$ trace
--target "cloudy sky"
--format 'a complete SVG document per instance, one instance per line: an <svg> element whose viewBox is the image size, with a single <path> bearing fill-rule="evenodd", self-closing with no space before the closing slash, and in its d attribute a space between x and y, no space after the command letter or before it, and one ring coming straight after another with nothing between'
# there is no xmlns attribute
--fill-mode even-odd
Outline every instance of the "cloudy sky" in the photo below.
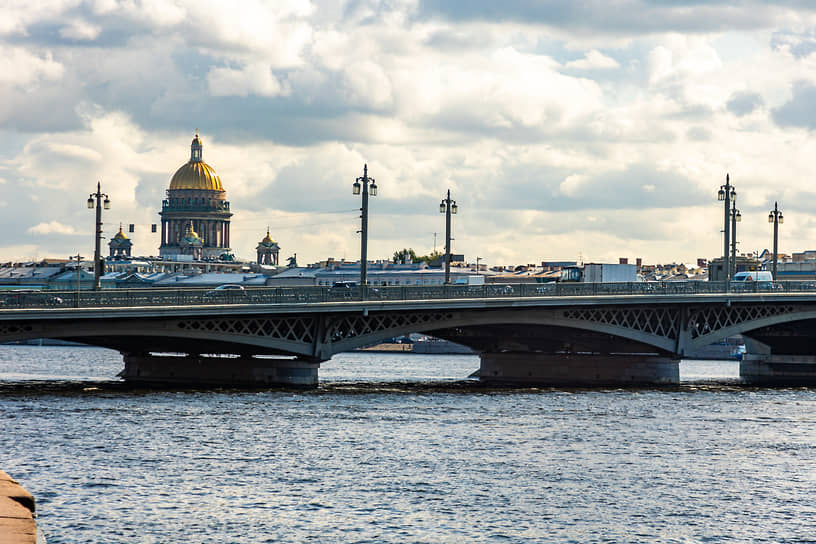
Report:
<svg viewBox="0 0 816 544"><path fill-rule="evenodd" d="M715 196L728 171L738 193L740 251L762 250L772 244L767 214L777 199L786 218L780 232L780 252L816 249L816 168L816 4L810 1L660 0L513 1L371 0L240 0L3 0L0 5L0 260L92 255L94 216L84 203L100 179L113 204L104 216L106 237L114 235L120 222L136 224L135 251L143 255L157 255L158 237L150 232L173 172L188 160L190 140L198 127L204 143L204 159L219 172L233 209L232 244L237 256L251 258L268 225L285 258L296 252L300 265L329 257L359 258L359 197L352 196L352 184L367 162L380 192L371 202L369 257L384 259L403 246L425 253L443 246L445 226L438 204L449 188L461 211L454 219L454 252L497 265L567 259L616 263L618 257L642 257L646 263L714 258L722 253L722 206Z"/></svg>

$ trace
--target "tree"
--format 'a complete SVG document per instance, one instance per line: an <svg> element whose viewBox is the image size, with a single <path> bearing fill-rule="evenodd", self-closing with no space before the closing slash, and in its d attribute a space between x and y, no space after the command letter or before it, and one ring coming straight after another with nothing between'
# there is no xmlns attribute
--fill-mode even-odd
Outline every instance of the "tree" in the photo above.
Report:
<svg viewBox="0 0 816 544"><path fill-rule="evenodd" d="M405 254L407 253L410 258L412 262L416 262L417 258L415 251L411 248L405 248L400 251L400 250L394 252L392 259L392 263L405 263Z"/></svg>
<svg viewBox="0 0 816 544"><path fill-rule="evenodd" d="M404 249L394 252L392 259L392 263L404 263L404 255L407 253L413 263L426 262L424 263L430 264L435 259L439 257L442 253L438 251L431 252L429 255L417 256L415 251L411 248L404 248Z"/></svg>

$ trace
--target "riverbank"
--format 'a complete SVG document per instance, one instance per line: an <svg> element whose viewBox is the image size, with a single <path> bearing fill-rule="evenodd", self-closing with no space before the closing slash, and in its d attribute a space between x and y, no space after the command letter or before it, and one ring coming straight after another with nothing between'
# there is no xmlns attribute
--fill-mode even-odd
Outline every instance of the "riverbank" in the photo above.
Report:
<svg viewBox="0 0 816 544"><path fill-rule="evenodd" d="M476 353L471 348L455 343L439 340L427 341L408 343L384 343L360 348L356 351L388 353L393 353L397 352L402 353L449 355L475 355Z"/></svg>
<svg viewBox="0 0 816 544"><path fill-rule="evenodd" d="M35 501L34 497L6 473L0 470L0 544L36 544L37 538L36 524L34 519L35 507Z"/></svg>

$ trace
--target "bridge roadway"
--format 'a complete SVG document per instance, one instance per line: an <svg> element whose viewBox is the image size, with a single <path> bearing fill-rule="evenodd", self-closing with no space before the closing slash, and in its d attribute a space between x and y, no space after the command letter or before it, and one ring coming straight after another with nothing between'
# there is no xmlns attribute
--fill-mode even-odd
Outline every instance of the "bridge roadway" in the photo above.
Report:
<svg viewBox="0 0 816 544"><path fill-rule="evenodd" d="M531 284L435 287L370 287L363 301L360 289L300 288L261 288L236 291L115 289L94 292L14 291L0 294L0 341L51 338L71 340L118 350L124 355L123 377L130 382L151 383L243 385L276 384L316 385L319 365L335 354L414 332L424 333L466 345L481 354L480 377L486 381L555 385L582 385L670 384L679 382L679 359L697 349L736 334L744 335L750 353L741 363L742 378L749 383L778 384L816 384L816 284L805 282L778 283L768 290L727 290L725 285L710 281L624 284Z"/></svg>

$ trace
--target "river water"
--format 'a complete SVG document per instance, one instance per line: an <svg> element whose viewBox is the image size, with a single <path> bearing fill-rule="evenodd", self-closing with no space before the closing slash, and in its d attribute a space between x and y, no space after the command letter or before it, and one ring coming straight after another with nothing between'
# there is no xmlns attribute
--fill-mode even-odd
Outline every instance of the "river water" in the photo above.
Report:
<svg viewBox="0 0 816 544"><path fill-rule="evenodd" d="M680 387L594 390L537 388L493 390L466 378L479 366L477 357L357 353L338 356L321 369L321 386L313 390L133 390L122 386L114 376L123 367L119 353L95 348L0 346L0 467L21 482L38 499L38 525L51 543L470 542L816 542L816 390L805 388L748 388L738 385L736 362L683 362Z"/></svg>

